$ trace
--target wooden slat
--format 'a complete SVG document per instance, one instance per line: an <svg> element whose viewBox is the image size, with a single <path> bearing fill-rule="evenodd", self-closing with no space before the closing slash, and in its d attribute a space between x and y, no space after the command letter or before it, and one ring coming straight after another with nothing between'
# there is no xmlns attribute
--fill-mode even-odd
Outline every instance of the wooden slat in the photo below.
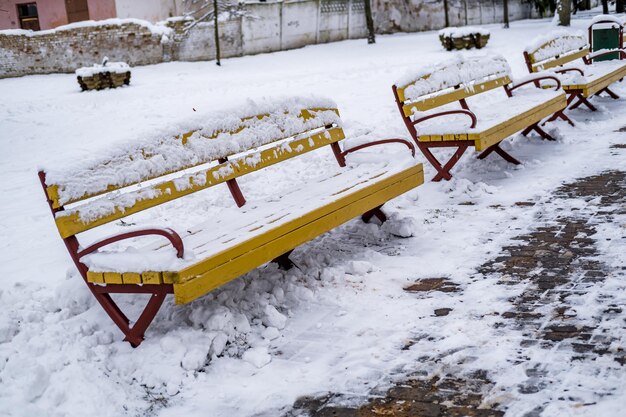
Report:
<svg viewBox="0 0 626 417"><path fill-rule="evenodd" d="M522 114L487 131L481 133L479 140L476 140L474 145L476 151L482 151L521 130L546 117L550 116L556 112L564 109L567 105L565 93L549 101L542 105Z"/></svg>
<svg viewBox="0 0 626 417"><path fill-rule="evenodd" d="M544 118L553 114L557 111L562 110L566 107L566 96L563 94L528 111L518 115L510 119L505 120L485 131L473 133L457 134L445 134L435 135L431 133L427 136L429 141L448 141L469 140L474 141L475 151L481 151L492 145L501 141L516 132L522 130L532 124ZM421 136L417 139L421 141L425 141Z"/></svg>
<svg viewBox="0 0 626 417"><path fill-rule="evenodd" d="M65 204L70 204L120 189L135 185L143 181L147 181L207 163L211 162L211 160L201 160L194 164L182 165L173 170L165 171L156 175L150 176L143 178L139 181L130 182L119 185L109 185L106 190L84 194L83 196L66 201ZM298 116L306 121L314 119L316 112L331 111L339 115L338 109L326 108L313 108L309 109L302 109ZM59 187L55 184L48 184L46 190L48 197L52 203L54 209L62 206L59 200ZM205 139L210 140L216 139L219 135L224 133L235 134L239 133L247 128L244 124L231 131L217 131L209 136L204 136ZM175 137L185 144L190 136L197 132L197 130L193 130ZM242 124L249 120L256 118L260 120L269 116L269 113L242 118ZM319 126L297 133L291 136L297 136L318 128L322 128L325 126L321 124ZM288 137L276 137L272 142L282 141ZM145 159L153 155L143 151ZM226 153L222 157L228 157L232 154Z"/></svg>
<svg viewBox="0 0 626 417"><path fill-rule="evenodd" d="M142 283L142 281L141 274L137 273L123 273L122 275L122 279L124 284L138 284Z"/></svg>
<svg viewBox="0 0 626 417"><path fill-rule="evenodd" d="M587 98L599 92L605 88L625 77L626 77L626 65L617 70L607 74L587 84L582 86L583 96Z"/></svg>
<svg viewBox="0 0 626 417"><path fill-rule="evenodd" d="M547 60L541 61L543 62L533 63L532 66L533 72L537 72L545 70L566 64L580 58L587 56L589 52L588 49L584 49L568 55L557 56L553 59Z"/></svg>
<svg viewBox="0 0 626 417"><path fill-rule="evenodd" d="M340 196L335 200L299 218L294 219L264 233L257 235L252 238L214 254L198 263L181 270L174 279L174 283L181 283L204 273L209 270L234 258L242 255L270 241L274 240L319 218L332 213L345 205L356 203L360 200L387 187L407 175L418 175L424 169L421 163L382 180L373 180L372 184L359 190ZM368 211L371 207L363 211Z"/></svg>
<svg viewBox="0 0 626 417"><path fill-rule="evenodd" d="M310 240L383 203L423 183L423 171L420 164L393 176L393 182L385 181L386 186L375 190L371 187L366 189L367 193L356 200L348 202L343 199L339 202L340 206L329 212L318 210L313 217L296 229L291 229L286 233L269 240L220 265L182 284L174 284L175 300L177 304L188 303L231 280L267 262L305 242Z"/></svg>
<svg viewBox="0 0 626 417"><path fill-rule="evenodd" d="M462 86L455 90L446 93L435 95L422 99L408 103L403 105L403 112L406 117L413 115L413 109L420 111L425 111L481 93L506 85L510 84L512 80L507 76L499 78L485 81L468 87Z"/></svg>
<svg viewBox="0 0 626 417"><path fill-rule="evenodd" d="M82 232L144 210L221 183L275 164L298 155L308 152L341 140L345 137L343 130L337 126L328 130L306 137L288 142L291 150L284 144L274 146L251 155L244 156L196 173L193 178L201 177L206 179L204 183L189 179L189 187L179 191L175 185L176 180L167 181L144 188L144 190L153 190L157 192L154 197L139 200L132 206L123 209L119 208L111 214L85 222L80 219L79 211L75 211L68 215L57 215L55 220L60 233L63 238ZM260 155L260 163L252 164L254 160L253 155ZM227 173L222 176L216 176L221 171Z"/></svg>
<svg viewBox="0 0 626 417"><path fill-rule="evenodd" d="M142 278L142 282L146 284L162 284L163 282L161 273L157 272L144 272L142 273L141 274Z"/></svg>
<svg viewBox="0 0 626 417"><path fill-rule="evenodd" d="M122 284L123 282L122 275L121 273L111 272L104 272L103 274L104 282L107 283L118 284Z"/></svg>
<svg viewBox="0 0 626 417"><path fill-rule="evenodd" d="M444 141L444 135L446 137L451 137L451 139L445 139L445 140L449 140L460 141L458 140L473 141L479 139L480 135L476 133L465 133L463 134L455 134L451 135L445 134L447 135L441 134L439 135L435 134L431 134L423 136L419 136L418 139L421 142L427 142Z"/></svg>
<svg viewBox="0 0 626 417"><path fill-rule="evenodd" d="M103 274L102 272L96 272L88 271L87 274L87 278L88 282L95 283L104 283L104 279Z"/></svg>

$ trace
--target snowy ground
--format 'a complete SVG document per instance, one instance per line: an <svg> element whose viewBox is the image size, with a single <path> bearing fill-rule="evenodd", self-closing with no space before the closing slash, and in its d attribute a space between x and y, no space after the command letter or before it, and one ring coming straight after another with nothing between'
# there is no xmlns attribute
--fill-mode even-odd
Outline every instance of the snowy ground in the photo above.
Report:
<svg viewBox="0 0 626 417"><path fill-rule="evenodd" d="M560 139L555 143L517 137L503 145L524 163L516 168L493 156L482 162L467 154L456 168L454 181L427 184L385 206L393 219L382 228L355 220L297 249L292 256L299 267L283 273L273 265L264 266L189 305L176 307L168 300L138 350L128 346L80 281L56 231L36 175L37 166L59 164L166 127L194 114L235 105L254 97L313 93L333 98L338 103L349 136L368 132L381 137L408 137L393 101L390 85L409 69L449 57L433 32L378 37L374 46L362 40L307 47L299 50L225 60L220 69L211 62L165 64L134 68L130 88L81 93L73 75L49 75L0 80L0 191L0 280L0 415L25 416L99 415L223 416L280 415L300 396L336 392L357 399L418 369L433 374L455 366L455 354L438 363L421 363L418 359L429 353L471 350L477 359L466 368L482 367L503 391L490 400L505 404L513 417L547 403L562 390L593 406L573 408L569 405L547 407L544 415L616 415L626 402L626 374L585 368L555 367L554 379L564 384L526 397L513 388L526 366L507 362L518 346L519 334L494 332L492 312L507 310L510 298L523 291L523 285L495 286L492 280L473 281L474 269L495 256L512 237L531 229L552 205L516 206L519 201L544 201L559 184L611 168L626 169L623 153L610 152L610 144L624 142L625 100L593 99L600 112L572 111L577 128L557 122ZM176 225L198 223L232 204L224 187L190 196L134 217L132 221ZM330 152L320 152L243 179L241 183L248 200L293 182L294 178L333 163ZM505 31L494 25L488 51L504 54L518 77L526 74L521 50L534 37L552 29L548 21L521 21ZM444 294L417 297L402 290L408 284L425 277L447 277L462 288L465 296L453 304L455 320L442 327L432 311L453 302ZM610 265L624 265L624 252L604 242L602 254ZM402 350L407 341L424 332L438 336ZM609 330L619 335L613 349L626 349L624 330L617 325ZM595 238L624 234L623 222L615 229L605 226ZM130 311L140 311L143 299L123 298L123 306ZM401 227L413 231L413 238L399 238L393 234ZM574 28L586 29L587 19L574 20ZM620 84L614 90L626 97L626 85ZM425 162L428 178L435 174Z"/></svg>

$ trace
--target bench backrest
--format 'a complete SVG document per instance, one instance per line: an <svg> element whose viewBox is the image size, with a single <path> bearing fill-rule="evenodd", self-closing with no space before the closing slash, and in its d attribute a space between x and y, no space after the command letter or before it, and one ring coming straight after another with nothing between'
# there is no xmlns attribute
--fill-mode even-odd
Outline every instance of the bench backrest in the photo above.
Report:
<svg viewBox="0 0 626 417"><path fill-rule="evenodd" d="M511 71L507 61L500 55L488 55L486 56L458 57L425 68L417 73L411 73L396 82L393 87L395 96L404 116L409 117L414 110L425 111L499 87L511 84Z"/></svg>
<svg viewBox="0 0 626 417"><path fill-rule="evenodd" d="M44 172L46 194L55 212L55 220L61 236L65 238L138 212L233 179L344 139L344 134L336 105L328 100L311 100L289 101L262 109L259 114L223 112L180 135L172 134L146 140L131 146L123 146L110 154L84 164L62 171L49 170ZM175 173L182 174L173 179L161 178ZM195 167L194 172L179 172ZM65 205L74 203L73 207L65 209Z"/></svg>
<svg viewBox="0 0 626 417"><path fill-rule="evenodd" d="M558 30L536 39L525 49L524 54L528 68L531 73L540 71L560 66L580 58L582 58L589 54L589 45L585 36L581 33L572 33L562 30Z"/></svg>

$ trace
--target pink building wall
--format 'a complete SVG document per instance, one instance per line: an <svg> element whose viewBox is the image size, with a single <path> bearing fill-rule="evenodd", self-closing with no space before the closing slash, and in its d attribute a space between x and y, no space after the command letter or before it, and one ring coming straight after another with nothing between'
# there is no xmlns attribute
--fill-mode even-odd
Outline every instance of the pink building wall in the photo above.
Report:
<svg viewBox="0 0 626 417"><path fill-rule="evenodd" d="M68 23L67 10L66 12L65 0L38 0L34 2L37 4L40 28L43 30L51 29ZM20 29L20 25L16 5L33 2L28 0L0 0L0 30L7 29ZM101 20L116 17L115 0L88 0L89 16L89 20Z"/></svg>

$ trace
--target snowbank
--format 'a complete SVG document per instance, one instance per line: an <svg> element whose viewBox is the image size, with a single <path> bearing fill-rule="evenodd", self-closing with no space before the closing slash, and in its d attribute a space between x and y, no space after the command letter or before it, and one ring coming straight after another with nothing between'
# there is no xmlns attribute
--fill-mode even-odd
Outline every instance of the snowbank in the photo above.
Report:
<svg viewBox="0 0 626 417"><path fill-rule="evenodd" d="M482 35L490 35L490 31L486 28L469 26L465 26L461 27L450 27L442 29L438 33L439 36L450 37L462 37L467 36L478 33Z"/></svg>
<svg viewBox="0 0 626 417"><path fill-rule="evenodd" d="M76 70L75 73L77 76L84 77L90 77L96 74L101 73L109 72L114 73L125 73L131 70L128 64L124 62L108 62L108 61L103 64L95 64L90 67L82 67Z"/></svg>
<svg viewBox="0 0 626 417"><path fill-rule="evenodd" d="M98 20L100 21L89 20L72 23L51 29L38 31L16 29L0 30L0 35L19 36L40 36L52 34L57 32L81 28L114 25L130 24L130 23L139 25L144 27L151 31L155 35L168 35L172 33L172 29L162 25L156 25L144 20L133 18L110 18L112 19Z"/></svg>

